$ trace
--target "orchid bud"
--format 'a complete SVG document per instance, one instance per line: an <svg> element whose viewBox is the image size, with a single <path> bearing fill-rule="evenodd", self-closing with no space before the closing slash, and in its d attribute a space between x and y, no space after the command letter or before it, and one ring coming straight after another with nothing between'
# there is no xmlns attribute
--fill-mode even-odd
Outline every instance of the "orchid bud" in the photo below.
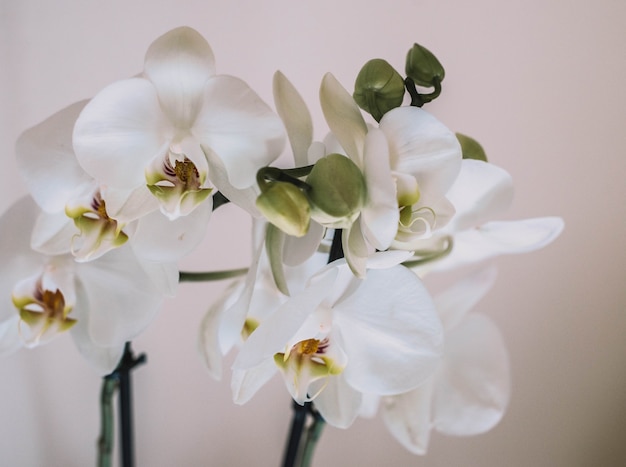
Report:
<svg viewBox="0 0 626 467"><path fill-rule="evenodd" d="M356 79L353 98L362 109L371 114L376 121L379 121L385 113L394 108L399 107L402 103L405 91L404 82L400 74L387 62L381 59L374 59L369 61L363 66Z"/></svg>
<svg viewBox="0 0 626 467"><path fill-rule="evenodd" d="M417 85L428 87L434 86L434 83L443 81L445 74L444 68L436 57L427 49L419 44L415 43L407 55L405 71L408 77L412 79Z"/></svg>
<svg viewBox="0 0 626 467"><path fill-rule="evenodd" d="M259 210L270 222L287 234L297 237L302 237L307 233L310 222L310 208L309 203L306 197L300 189L290 183L284 182L273 182L259 195L256 201L256 205Z"/></svg>
<svg viewBox="0 0 626 467"><path fill-rule="evenodd" d="M472 159L479 160L487 162L487 157L485 152L481 145L474 139L468 136L464 135L460 133L456 133L457 140L458 140L461 146L462 154L463 159Z"/></svg>
<svg viewBox="0 0 626 467"><path fill-rule="evenodd" d="M311 217L326 227L342 228L349 227L358 215L363 205L366 192L366 185L361 171L352 160L342 154L331 154L317 161L306 181L311 189L307 192L311 205Z"/></svg>

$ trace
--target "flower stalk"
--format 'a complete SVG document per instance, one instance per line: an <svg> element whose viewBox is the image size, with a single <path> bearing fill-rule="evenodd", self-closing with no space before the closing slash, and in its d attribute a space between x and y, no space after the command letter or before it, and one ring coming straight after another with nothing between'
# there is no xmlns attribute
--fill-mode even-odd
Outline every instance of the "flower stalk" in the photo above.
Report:
<svg viewBox="0 0 626 467"><path fill-rule="evenodd" d="M126 342L124 353L117 368L110 374L103 378L100 402L101 422L101 432L98 442L98 467L110 467L113 447L113 406L112 399L116 389L119 393L119 411L120 419L119 424L121 444L120 454L122 467L131 467L135 466L134 457L134 437L132 421L132 396L131 371L138 365L146 362L146 354L141 354L135 358L133 354L130 342Z"/></svg>

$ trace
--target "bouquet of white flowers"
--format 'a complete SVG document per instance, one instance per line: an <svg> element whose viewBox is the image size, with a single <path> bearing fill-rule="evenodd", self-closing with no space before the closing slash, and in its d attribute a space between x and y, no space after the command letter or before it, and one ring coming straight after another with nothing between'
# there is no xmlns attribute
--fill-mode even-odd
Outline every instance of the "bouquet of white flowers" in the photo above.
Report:
<svg viewBox="0 0 626 467"><path fill-rule="evenodd" d="M284 466L308 466L323 423L346 429L360 416L371 416L379 410L391 433L411 452L425 454L431 430L454 435L475 435L491 429L502 417L510 397L508 355L497 327L484 315L471 310L495 282L494 266L474 268L443 293L432 296L422 280L428 275L446 273L503 254L522 253L542 248L558 236L564 224L558 217L496 221L512 200L513 184L509 173L488 162L481 146L470 137L453 132L422 107L440 95L445 72L437 57L417 43L407 52L405 78L382 58L368 61L358 73L352 94L329 72L320 83L320 103L329 131L323 141L315 141L310 111L293 84L279 71L274 76L274 110L240 79L216 73L212 49L195 30L183 26L158 37L147 50L142 74L110 84L90 100L73 104L23 133L17 144L18 166L32 196L18 201L0 219L0 350L4 355L21 347L40 346L69 330L80 353L104 376L100 465L109 463L111 450L110 400L117 387L124 400L122 418L124 466L132 465L129 395L124 386L137 362L128 345L152 322L164 297L175 296L178 282L242 277L211 305L199 331L200 352L211 375L221 378L223 356L236 351L231 380L234 401L242 405L278 372L295 404L293 424L284 457ZM178 270L178 260L192 252L203 238L212 212L230 201L253 216L253 259L248 269L193 273ZM289 141L290 162L273 166Z"/></svg>

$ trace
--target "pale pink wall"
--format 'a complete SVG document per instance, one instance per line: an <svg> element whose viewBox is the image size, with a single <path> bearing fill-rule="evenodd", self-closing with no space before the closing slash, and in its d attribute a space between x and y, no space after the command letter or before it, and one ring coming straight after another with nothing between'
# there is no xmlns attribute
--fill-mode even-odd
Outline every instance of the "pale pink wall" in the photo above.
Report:
<svg viewBox="0 0 626 467"><path fill-rule="evenodd" d="M314 462L316 466L393 466L573 467L626 465L626 287L626 203L626 64L624 58L626 3L618 1L515 0L388 0L162 1L0 0L0 155L2 162L0 210L24 193L13 160L13 143L20 132L74 101L88 97L110 82L139 72L145 50L153 39L175 26L188 25L198 29L213 45L219 72L240 76L270 102L272 73L280 68L301 91L315 115L318 137L325 133L316 93L323 73L331 71L349 88L360 66L369 58L382 57L401 69L406 51L415 40L433 49L447 69L443 97L429 108L451 128L475 136L484 144L492 161L512 172L518 193L508 218L554 215L564 216L567 226L560 240L542 252L499 260L500 273L496 288L481 305L502 329L511 353L514 383L510 410L501 424L488 435L467 439L434 438L427 457L412 457L390 438L379 419L360 421L348 431L326 429ZM149 363L135 373L138 466L277 465L288 424L290 399L278 379L262 390L248 406L234 406L230 399L228 378L217 384L205 373L195 350L197 327L210 299L218 294L223 285L183 285L179 298L169 303L153 326L135 342L135 350L147 352ZM78 355L68 337L33 351L23 351L0 362L0 466L92 466L98 427L97 404L100 380ZM246 217L229 207L216 215L201 259L188 260L186 267L211 268L245 265L249 254Z"/></svg>

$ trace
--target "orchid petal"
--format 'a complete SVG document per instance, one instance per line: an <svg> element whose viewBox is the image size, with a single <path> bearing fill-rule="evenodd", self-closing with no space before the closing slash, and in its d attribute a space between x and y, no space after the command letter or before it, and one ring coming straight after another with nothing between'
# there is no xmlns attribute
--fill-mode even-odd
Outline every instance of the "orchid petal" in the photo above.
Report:
<svg viewBox="0 0 626 467"><path fill-rule="evenodd" d="M395 181L392 176L389 161L389 150L387 141L384 134L380 130L372 129L367 133L364 152L364 169L363 174L365 178L367 189L367 202L361 212L361 223L367 240L378 250L384 250L389 247L396 234L399 220L399 215Z"/></svg>
<svg viewBox="0 0 626 467"><path fill-rule="evenodd" d="M129 247L113 250L95 262L79 264L77 271L78 279L84 288L89 305L89 336L97 346L108 347L117 346L133 339L147 327L157 314L162 301L162 294L151 281Z"/></svg>
<svg viewBox="0 0 626 467"><path fill-rule="evenodd" d="M24 132L17 141L16 147L18 168L31 194L40 207L48 212L55 212L62 211L67 200L78 186L90 183L91 179L80 166L74 154L72 143L72 133L75 121L88 101L80 101L65 108L34 127Z"/></svg>
<svg viewBox="0 0 626 467"><path fill-rule="evenodd" d="M103 187L101 190L102 199L106 202L106 208L110 217L115 219L122 224L126 224L138 219L158 209L159 205L158 200L154 197L145 184L133 189L121 189L109 187Z"/></svg>
<svg viewBox="0 0 626 467"><path fill-rule="evenodd" d="M351 227L342 231L342 242L344 246L344 252L346 261L354 275L359 278L364 278L366 274L366 270L367 258L371 252L370 252L361 229L361 224L358 219Z"/></svg>
<svg viewBox="0 0 626 467"><path fill-rule="evenodd" d="M286 236L283 249L283 259L286 266L297 266L303 263L313 255L317 250L324 235L325 229L319 223L312 221L307 232L303 237Z"/></svg>
<svg viewBox="0 0 626 467"><path fill-rule="evenodd" d="M256 174L259 169L269 164L279 156L284 144L284 127L279 118L246 83L236 78L228 76L216 76L207 82L203 98L204 105L195 122L192 132L202 145L208 147L220 158L226 170L230 184L238 189L248 188L256 183ZM210 178L215 182L211 173Z"/></svg>
<svg viewBox="0 0 626 467"><path fill-rule="evenodd" d="M406 449L415 454L422 455L426 453L429 444L432 425L431 418L431 411L433 388L433 382L432 377L417 388L404 394L384 398L382 406L383 419L390 432Z"/></svg>
<svg viewBox="0 0 626 467"><path fill-rule="evenodd" d="M121 359L124 352L124 342L109 346L102 346L95 343L89 333L90 322L89 301L85 292L80 284L78 284L77 291L77 305L72 315L78 320L70 332L77 348L79 352L87 361L94 368L103 376L113 372Z"/></svg>
<svg viewBox="0 0 626 467"><path fill-rule="evenodd" d="M459 172L462 158L461 149L455 134L427 112L419 108L412 107L398 107L386 113L380 121L380 129L386 134L390 147L391 166L393 170L414 175L418 183L422 197L421 201L427 204L443 196L452 185Z"/></svg>
<svg viewBox="0 0 626 467"><path fill-rule="evenodd" d="M445 329L448 330L457 325L466 315L487 293L492 287L496 280L497 272L496 267L492 266L480 270L471 274L459 281L435 297L434 301Z"/></svg>
<svg viewBox="0 0 626 467"><path fill-rule="evenodd" d="M293 296L265 320L261 324L250 336L245 343L233 365L233 369L244 369L251 368L259 364L265 359L272 359L275 354L285 350L285 344L290 341L306 320L315 310L324 299L337 275L335 267L326 270L324 274L317 276L317 281L301 292Z"/></svg>
<svg viewBox="0 0 626 467"><path fill-rule="evenodd" d="M426 289L418 278L402 265L385 270L370 270L358 292L353 294L335 308L335 323L341 331L344 351L352 357L344 372L346 379L351 386L360 391L386 395L405 392L416 387L432 374L440 358L443 332L433 303Z"/></svg>
<svg viewBox="0 0 626 467"><path fill-rule="evenodd" d="M18 326L20 319L19 315L16 313L8 319L0 322L0 357L7 356L22 347L23 343L20 338Z"/></svg>
<svg viewBox="0 0 626 467"><path fill-rule="evenodd" d="M253 225L255 233L252 246L253 256L245 281L245 284L242 292L232 306L228 308L226 312L222 313L222 321L220 325L219 342L221 352L225 354L237 343L241 341L242 335L247 315L250 309L260 267L261 257L264 252L262 246L265 240L264 230L267 224L261 221L257 221Z"/></svg>
<svg viewBox="0 0 626 467"><path fill-rule="evenodd" d="M233 186L229 180L227 169L223 162L216 153L204 145L202 149L208 160L210 176L211 181L218 189L229 201L245 210L253 217L258 218L262 217L256 206L256 201L259 191L256 185L243 189L239 189Z"/></svg>
<svg viewBox="0 0 626 467"><path fill-rule="evenodd" d="M62 212L52 214L42 211L37 219L32 233L31 246L35 251L48 255L58 255L70 253L73 236L80 234L73 221Z"/></svg>
<svg viewBox="0 0 626 467"><path fill-rule="evenodd" d="M480 434L489 430L499 422L508 404L510 393L510 373L508 356L501 334L491 320L484 315L470 312L459 325L447 332L444 364L438 375L434 397L434 425L437 430L445 434L460 436Z"/></svg>
<svg viewBox="0 0 626 467"><path fill-rule="evenodd" d="M291 145L296 166L307 166L307 152L313 140L313 125L310 113L304 101L293 85L285 76L282 72L278 71L274 74L273 85L273 90L274 100L277 111L285 126L289 141Z"/></svg>
<svg viewBox="0 0 626 467"><path fill-rule="evenodd" d="M17 311L12 302L12 292L17 281L22 278L31 276L41 270L44 263L44 258L30 249L30 233L40 210L30 197L23 197L12 205L0 218L0 266L0 322L11 319Z"/></svg>
<svg viewBox="0 0 626 467"><path fill-rule="evenodd" d="M460 231L480 225L500 214L511 204L513 197L513 182L511 176L504 170L492 164L477 160L466 159L462 161L461 170L453 185L446 195L455 207L456 214L448 228L454 231Z"/></svg>
<svg viewBox="0 0 626 467"><path fill-rule="evenodd" d="M202 93L207 80L216 73L213 53L207 41L194 29L187 27L178 27L157 38L150 46L145 57L144 74L154 85L165 112L177 128L189 128L198 114L202 105Z"/></svg>
<svg viewBox="0 0 626 467"><path fill-rule="evenodd" d="M147 79L134 78L116 82L103 89L86 105L79 117L74 128L73 139L74 149L79 162L86 172L102 183L113 187L126 188L135 188L145 183L144 167L159 154L164 154L170 142L165 136L168 124L163 115L155 88Z"/></svg>
<svg viewBox="0 0 626 467"><path fill-rule="evenodd" d="M249 401L260 388L272 378L278 369L271 358L262 362L255 367L243 370L234 370L231 382L231 387L233 394L233 399L236 404L243 404Z"/></svg>
<svg viewBox="0 0 626 467"><path fill-rule="evenodd" d="M149 279L162 294L167 297L175 297L179 286L179 273L178 264L174 262L157 261L157 262L143 260L142 258L138 258L141 267Z"/></svg>
<svg viewBox="0 0 626 467"><path fill-rule="evenodd" d="M348 385L342 375L330 376L321 381L317 381L312 384L310 389L312 393L320 393L315 399L315 406L326 422L335 427L344 429L350 427L360 413L362 398L362 394Z"/></svg>
<svg viewBox="0 0 626 467"><path fill-rule="evenodd" d="M191 252L204 238L210 217L212 213L211 197L186 216L171 221L159 211L155 211L143 217L137 221L137 227L131 239L133 248L138 256L146 260L172 262L180 259Z"/></svg>
<svg viewBox="0 0 626 467"><path fill-rule="evenodd" d="M332 74L328 73L323 78L320 90L320 100L323 114L330 129L350 158L359 168L363 170L363 162L362 158L367 128L359 108L351 96L336 79Z"/></svg>
<svg viewBox="0 0 626 467"><path fill-rule="evenodd" d="M223 354L226 353L221 350L219 344L219 336L221 320L224 312L232 306L240 296L243 289L244 282L240 280L232 283L219 300L212 304L208 311L202 320L200 327L198 346L199 351L210 374L216 380L221 380Z"/></svg>
<svg viewBox="0 0 626 467"><path fill-rule="evenodd" d="M413 256L413 253L409 251L395 250L390 250L382 252L376 252L367 258L367 269L387 269L400 264Z"/></svg>
<svg viewBox="0 0 626 467"><path fill-rule="evenodd" d="M432 265L433 270L439 271L481 261L505 254L521 254L541 249L558 237L564 226L563 220L558 217L543 217L513 221L496 221L487 223L475 229L466 230L456 234L454 238L454 247L450 255L438 262Z"/></svg>

